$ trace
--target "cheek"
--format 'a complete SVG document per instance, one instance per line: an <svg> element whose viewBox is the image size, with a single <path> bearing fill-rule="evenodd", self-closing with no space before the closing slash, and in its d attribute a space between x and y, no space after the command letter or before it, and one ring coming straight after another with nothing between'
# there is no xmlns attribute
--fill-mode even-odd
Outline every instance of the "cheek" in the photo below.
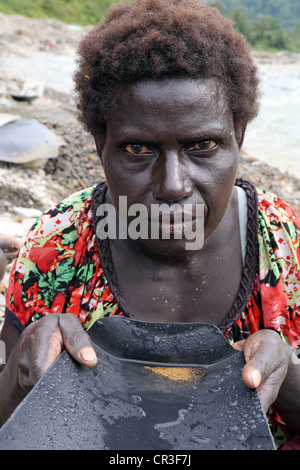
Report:
<svg viewBox="0 0 300 470"><path fill-rule="evenodd" d="M108 192L111 202L116 210L117 214L119 214L120 210L124 212L124 207L128 208L133 205L137 203L144 203L144 188L137 174L133 176L126 175L123 171L117 171L109 166L106 170L104 168L107 183L108 185Z"/></svg>
<svg viewBox="0 0 300 470"><path fill-rule="evenodd" d="M121 161L117 157L116 159L112 158L103 160L103 168L112 199L116 193L116 195L127 196L131 203L142 202L142 200L138 202L138 198L142 198L144 194L151 185L151 172L149 169L149 165L133 165L132 163L128 164Z"/></svg>
<svg viewBox="0 0 300 470"><path fill-rule="evenodd" d="M210 198L209 203L207 215L205 220L204 237L206 239L217 229L223 219L225 215L231 199L232 191L226 197L223 190L218 193Z"/></svg>
<svg viewBox="0 0 300 470"><path fill-rule="evenodd" d="M222 220L226 212L231 200L234 186L237 174L238 164L238 158L229 160L223 168L215 168L215 172L211 172L211 177L209 182L207 185L207 194L204 195L207 205L207 214L205 226L205 238L207 238L218 226Z"/></svg>

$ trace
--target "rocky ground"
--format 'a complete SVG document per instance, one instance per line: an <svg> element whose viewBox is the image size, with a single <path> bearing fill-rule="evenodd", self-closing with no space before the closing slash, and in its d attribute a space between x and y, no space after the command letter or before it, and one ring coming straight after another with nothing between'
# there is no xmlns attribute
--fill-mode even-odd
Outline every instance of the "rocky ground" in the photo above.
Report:
<svg viewBox="0 0 300 470"><path fill-rule="evenodd" d="M92 138L84 131L76 119L76 112L71 94L59 92L51 87L51 83L46 83L42 96L31 102L13 100L11 91L22 88L22 70L16 77L2 69L0 63L0 82L3 86L2 91L0 86L0 113L8 113L23 118L35 118L64 139L64 145L61 146L57 157L32 164L14 164L7 162L0 162L0 234L12 235L22 240L31 224L42 211L71 193L101 181L104 177ZM30 61L30 51L49 52L57 54L74 54L77 43L87 29L71 29L57 20L32 20L7 16L0 14L0 55L15 61L19 57L27 57ZM239 175L254 182L257 186L275 192L300 211L300 181L292 176L266 164L243 152L241 153ZM280 61L281 65L297 63L299 67L300 58L291 54L273 55L255 53L255 60L270 64L274 60ZM0 317L4 306L4 298L10 266L0 284Z"/></svg>

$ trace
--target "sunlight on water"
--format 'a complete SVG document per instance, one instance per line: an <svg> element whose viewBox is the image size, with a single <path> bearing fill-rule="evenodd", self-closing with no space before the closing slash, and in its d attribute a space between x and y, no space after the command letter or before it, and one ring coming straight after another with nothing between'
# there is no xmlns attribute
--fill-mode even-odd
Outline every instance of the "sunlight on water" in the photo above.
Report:
<svg viewBox="0 0 300 470"><path fill-rule="evenodd" d="M0 71L3 70L8 74L17 78L41 80L45 82L46 86L60 92L69 93L72 91L73 84L72 77L75 66L74 56L70 55L61 55L48 52L31 51L30 56L23 55L16 57L2 57L0 63Z"/></svg>
<svg viewBox="0 0 300 470"><path fill-rule="evenodd" d="M299 60L293 64L279 64L275 63L259 65L262 83L262 97L260 114L249 126L245 139L244 148L248 154L271 165L278 167L281 171L291 171L295 176L300 177L300 62Z"/></svg>

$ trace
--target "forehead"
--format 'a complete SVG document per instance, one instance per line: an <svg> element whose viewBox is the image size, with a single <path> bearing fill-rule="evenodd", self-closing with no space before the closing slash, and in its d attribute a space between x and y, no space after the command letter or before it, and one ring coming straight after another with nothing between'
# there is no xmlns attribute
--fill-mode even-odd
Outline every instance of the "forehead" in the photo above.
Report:
<svg viewBox="0 0 300 470"><path fill-rule="evenodd" d="M181 106L184 101L188 104L192 104L200 100L205 105L209 104L212 100L216 99L225 101L225 96L221 84L215 79L172 78L169 79L165 78L164 79L148 80L141 81L129 87L128 89L130 96L137 100L142 102L146 99L149 104L153 103L154 106L161 102L168 103L173 106Z"/></svg>
<svg viewBox="0 0 300 470"><path fill-rule="evenodd" d="M216 125L221 126L232 126L232 117L225 93L222 87L216 79L205 79L171 78L173 79L149 80L144 80L129 86L123 87L118 96L117 103L113 110L107 123L110 129L121 126L127 129L138 127L153 128L160 126L187 128L194 126Z"/></svg>

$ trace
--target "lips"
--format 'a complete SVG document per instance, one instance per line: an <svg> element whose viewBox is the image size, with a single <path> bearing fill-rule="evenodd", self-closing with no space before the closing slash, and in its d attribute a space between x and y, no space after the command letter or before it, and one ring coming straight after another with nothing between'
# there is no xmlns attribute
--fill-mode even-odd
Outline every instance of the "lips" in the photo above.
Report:
<svg viewBox="0 0 300 470"><path fill-rule="evenodd" d="M190 220L198 218L200 213L202 216L204 209L204 204L185 204L182 206L179 204L174 204L170 206L164 203L162 204L151 204L150 214L149 220L152 221L163 220L161 219L168 218L173 224L175 220L176 221L185 220Z"/></svg>
<svg viewBox="0 0 300 470"><path fill-rule="evenodd" d="M174 235L177 238L183 238L189 233L195 233L195 231L197 224L204 221L204 207L203 204L199 206L200 210L191 205L187 205L184 209L184 211L180 210L175 211L165 210L167 211L162 210L157 213L152 212L152 216L149 220L151 227L152 235L159 233L166 236Z"/></svg>
<svg viewBox="0 0 300 470"><path fill-rule="evenodd" d="M192 220L179 223L177 223L170 221L170 223L169 224L165 223L160 223L160 227L162 232L174 233L174 234L178 233L183 234L187 229L192 228L193 224L195 224L198 219L192 219Z"/></svg>

